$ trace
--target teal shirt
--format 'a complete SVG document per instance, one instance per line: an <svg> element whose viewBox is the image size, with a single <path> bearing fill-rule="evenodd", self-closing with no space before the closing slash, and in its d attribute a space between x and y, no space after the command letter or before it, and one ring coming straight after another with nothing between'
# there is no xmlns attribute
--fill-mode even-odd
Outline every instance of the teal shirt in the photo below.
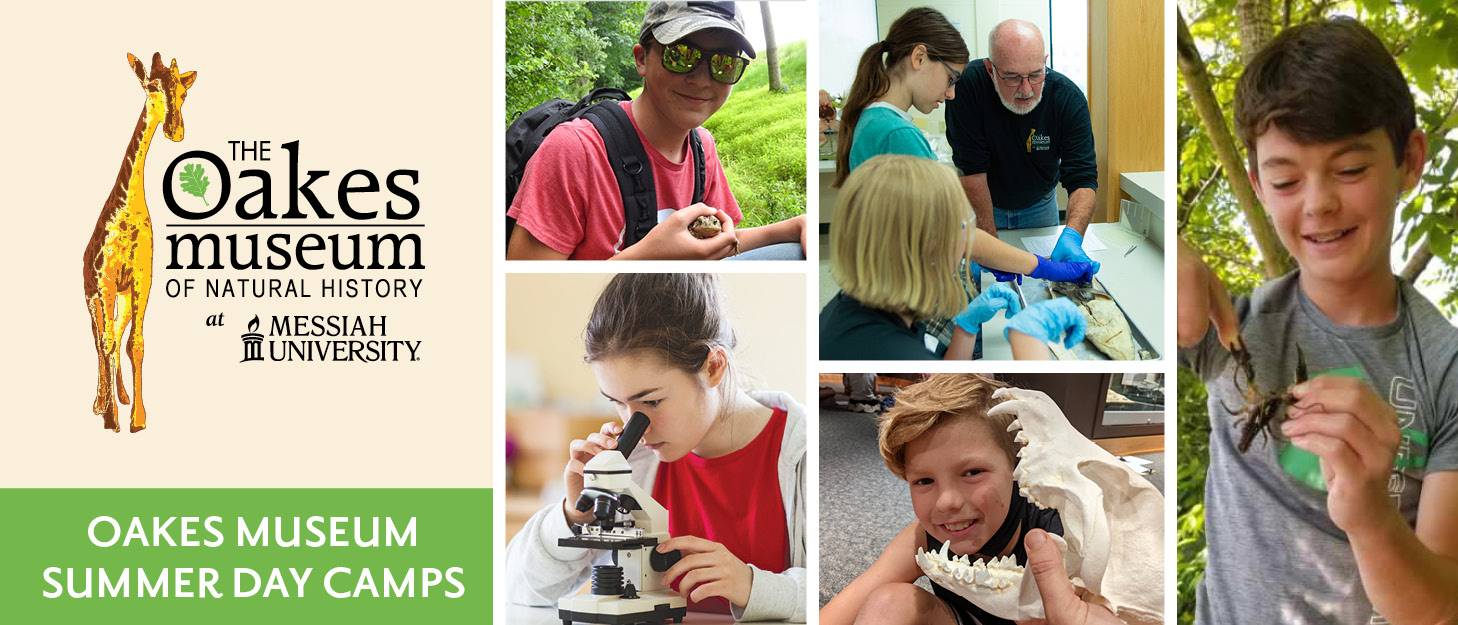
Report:
<svg viewBox="0 0 1458 625"><path fill-rule="evenodd" d="M852 172L864 161L881 154L904 154L934 160L938 160L922 132L909 121L894 111L880 106L864 109L856 125L849 156L849 167Z"/></svg>

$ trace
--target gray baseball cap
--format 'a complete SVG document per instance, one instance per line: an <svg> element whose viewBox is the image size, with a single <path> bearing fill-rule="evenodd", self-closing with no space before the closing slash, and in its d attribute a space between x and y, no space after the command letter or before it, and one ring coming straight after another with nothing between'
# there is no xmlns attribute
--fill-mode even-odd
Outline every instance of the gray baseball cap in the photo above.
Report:
<svg viewBox="0 0 1458 625"><path fill-rule="evenodd" d="M732 32L744 53L750 58L756 58L753 46L744 33L745 21L735 2L717 1L661 2L649 3L641 28L639 39L651 32L655 40L664 43L673 43L693 33L708 29L725 29Z"/></svg>

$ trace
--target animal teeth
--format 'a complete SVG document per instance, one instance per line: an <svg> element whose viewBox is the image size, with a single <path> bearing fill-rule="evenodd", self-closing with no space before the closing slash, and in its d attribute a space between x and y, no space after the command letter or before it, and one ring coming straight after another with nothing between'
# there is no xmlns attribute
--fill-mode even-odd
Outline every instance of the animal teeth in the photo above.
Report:
<svg viewBox="0 0 1458 625"><path fill-rule="evenodd" d="M1029 442L1025 431L1019 430L1014 438L1015 442L1025 445Z"/></svg>
<svg viewBox="0 0 1458 625"><path fill-rule="evenodd" d="M939 556L944 559L948 558L949 552L949 541L942 544Z"/></svg>
<svg viewBox="0 0 1458 625"><path fill-rule="evenodd" d="M1014 419L1005 430L1009 432L1022 429L1022 426L1019 419Z"/></svg>

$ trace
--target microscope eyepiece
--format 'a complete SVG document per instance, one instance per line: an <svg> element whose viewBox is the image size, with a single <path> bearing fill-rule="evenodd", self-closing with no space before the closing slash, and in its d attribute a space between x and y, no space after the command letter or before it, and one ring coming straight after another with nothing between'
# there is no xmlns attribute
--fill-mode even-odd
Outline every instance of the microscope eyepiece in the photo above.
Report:
<svg viewBox="0 0 1458 625"><path fill-rule="evenodd" d="M617 448L626 460L630 455L641 439L642 435L650 423L650 419L643 412L635 412L626 423L622 433L617 438Z"/></svg>

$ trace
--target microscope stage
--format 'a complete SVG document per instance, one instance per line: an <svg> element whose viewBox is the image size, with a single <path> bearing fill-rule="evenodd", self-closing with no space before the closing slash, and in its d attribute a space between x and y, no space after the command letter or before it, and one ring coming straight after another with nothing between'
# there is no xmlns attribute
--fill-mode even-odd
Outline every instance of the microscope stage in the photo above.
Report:
<svg viewBox="0 0 1458 625"><path fill-rule="evenodd" d="M642 547L653 548L660 542L657 537L626 538L596 538L585 534L570 538L558 538L558 546L617 551L635 549Z"/></svg>

